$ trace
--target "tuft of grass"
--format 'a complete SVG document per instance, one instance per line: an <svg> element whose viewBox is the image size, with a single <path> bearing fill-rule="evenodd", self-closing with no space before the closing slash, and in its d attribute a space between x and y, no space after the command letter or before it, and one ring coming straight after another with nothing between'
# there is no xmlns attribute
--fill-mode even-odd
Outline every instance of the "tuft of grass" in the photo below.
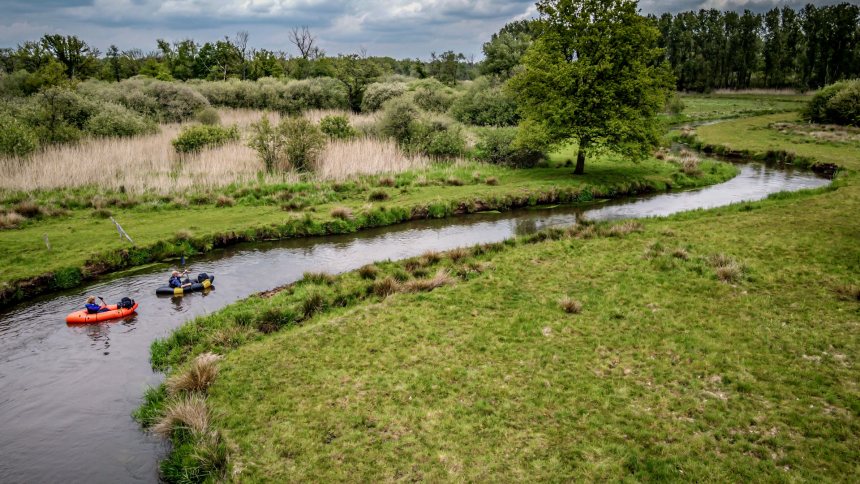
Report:
<svg viewBox="0 0 860 484"><path fill-rule="evenodd" d="M210 426L210 413L205 398L195 392L167 403L159 420L152 428L152 432L167 438L179 430L187 431L194 435L205 435Z"/></svg>
<svg viewBox="0 0 860 484"><path fill-rule="evenodd" d="M860 301L860 286L856 285L846 284L842 284L835 287L834 291L841 299L846 300Z"/></svg>
<svg viewBox="0 0 860 484"><path fill-rule="evenodd" d="M113 214L109 209L104 208L100 208L93 211L92 214L93 218L106 219L110 217L114 215Z"/></svg>
<svg viewBox="0 0 860 484"><path fill-rule="evenodd" d="M498 178L494 176L490 176L485 179L485 183L490 186L496 186L500 183Z"/></svg>
<svg viewBox="0 0 860 484"><path fill-rule="evenodd" d="M464 185L464 183L460 178L453 176L449 176L445 181L446 184L452 186L460 186Z"/></svg>
<svg viewBox="0 0 860 484"><path fill-rule="evenodd" d="M335 276L324 272L305 272L303 275L303 282L331 285L335 280Z"/></svg>
<svg viewBox="0 0 860 484"><path fill-rule="evenodd" d="M390 187L394 187L396 184L395 178L388 176L385 177L380 177L378 180L378 184L379 186Z"/></svg>
<svg viewBox="0 0 860 484"><path fill-rule="evenodd" d="M557 301L559 305L564 312L570 314L579 314L582 310L582 304L578 301L566 296Z"/></svg>
<svg viewBox="0 0 860 484"><path fill-rule="evenodd" d="M457 262L461 260L470 256L470 251L465 248L454 248L456 249L449 250L446 254L453 262Z"/></svg>
<svg viewBox="0 0 860 484"><path fill-rule="evenodd" d="M219 195L216 200L216 207L230 207L235 205L235 201L232 197L225 195Z"/></svg>
<svg viewBox="0 0 860 484"><path fill-rule="evenodd" d="M436 251L428 251L421 255L420 261L422 265L429 265L437 263L442 259L442 255Z"/></svg>
<svg viewBox="0 0 860 484"><path fill-rule="evenodd" d="M187 229L184 229L177 231L175 235L175 239L181 241L187 241L191 240L194 236L193 232Z"/></svg>
<svg viewBox="0 0 860 484"><path fill-rule="evenodd" d="M0 229L12 228L17 226L26 220L25 217L16 212L12 211L12 212L0 214Z"/></svg>
<svg viewBox="0 0 860 484"><path fill-rule="evenodd" d="M307 293L302 301L301 306L302 313L304 318L307 319L324 308L326 304L326 299L324 295L321 291L313 290Z"/></svg>
<svg viewBox="0 0 860 484"><path fill-rule="evenodd" d="M454 284L456 280L444 269L440 269L432 278L426 279L416 279L404 283L402 287L405 292L427 292L443 286Z"/></svg>
<svg viewBox="0 0 860 484"><path fill-rule="evenodd" d="M44 208L37 202L33 200L24 200L14 205L12 211L26 218L32 218L37 217L41 215L45 212Z"/></svg>
<svg viewBox="0 0 860 484"><path fill-rule="evenodd" d="M384 189L378 189L371 192L368 196L368 201L383 201L387 200L391 197Z"/></svg>
<svg viewBox="0 0 860 484"><path fill-rule="evenodd" d="M353 218L353 214L352 210L346 207L334 207L330 213L332 217L343 220L350 220Z"/></svg>
<svg viewBox="0 0 860 484"><path fill-rule="evenodd" d="M362 279L371 280L375 280L379 273L379 269L376 265L370 264L361 267L358 271L359 274Z"/></svg>
<svg viewBox="0 0 860 484"><path fill-rule="evenodd" d="M675 248L671 253L672 257L682 260L689 260L690 256L688 251L686 249L679 247L680 248Z"/></svg>
<svg viewBox="0 0 860 484"><path fill-rule="evenodd" d="M184 392L188 393L195 392L205 393L210 385L214 382L218 374L217 362L223 357L213 353L203 353L194 359L187 369L171 376L166 383L169 394L174 395Z"/></svg>
<svg viewBox="0 0 860 484"><path fill-rule="evenodd" d="M641 222L635 221L627 221L620 224L613 225L606 231L606 235L613 237L623 237L632 233L641 232L645 229Z"/></svg>
<svg viewBox="0 0 860 484"><path fill-rule="evenodd" d="M732 283L740 281L744 273L744 269L742 265L730 257L724 254L715 254L709 257L708 262L713 268L718 279L727 283Z"/></svg>
<svg viewBox="0 0 860 484"><path fill-rule="evenodd" d="M377 296L384 298L397 292L400 290L400 283L390 276L383 279L374 281L370 288L372 293Z"/></svg>

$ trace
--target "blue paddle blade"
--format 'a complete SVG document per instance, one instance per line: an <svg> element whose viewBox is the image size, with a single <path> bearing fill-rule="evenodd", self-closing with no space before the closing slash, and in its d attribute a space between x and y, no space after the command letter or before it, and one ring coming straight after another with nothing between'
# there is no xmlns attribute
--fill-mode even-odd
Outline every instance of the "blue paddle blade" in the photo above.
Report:
<svg viewBox="0 0 860 484"><path fill-rule="evenodd" d="M186 262L185 261L185 257L183 254L181 257L181 265L184 266L185 266Z"/></svg>

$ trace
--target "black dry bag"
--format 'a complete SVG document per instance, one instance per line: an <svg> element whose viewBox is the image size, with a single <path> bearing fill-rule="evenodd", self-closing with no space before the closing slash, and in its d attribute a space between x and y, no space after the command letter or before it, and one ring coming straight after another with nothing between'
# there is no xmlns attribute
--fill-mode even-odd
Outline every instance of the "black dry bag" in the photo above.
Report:
<svg viewBox="0 0 860 484"><path fill-rule="evenodd" d="M204 273L200 273L197 278L197 282L200 283L201 283L205 280L209 279L209 278L208 274Z"/></svg>
<svg viewBox="0 0 860 484"><path fill-rule="evenodd" d="M134 304L134 300L131 299L127 297L123 297L119 303L117 304L118 308L127 309L128 309L132 308Z"/></svg>

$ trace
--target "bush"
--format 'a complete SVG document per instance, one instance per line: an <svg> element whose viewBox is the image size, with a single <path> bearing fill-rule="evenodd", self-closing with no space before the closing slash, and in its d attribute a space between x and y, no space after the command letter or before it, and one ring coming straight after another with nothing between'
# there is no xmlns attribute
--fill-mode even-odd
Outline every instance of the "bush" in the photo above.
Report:
<svg viewBox="0 0 860 484"><path fill-rule="evenodd" d="M157 127L154 123L140 115L121 105L112 103L104 103L101 107L100 111L89 119L86 126L86 131L96 136L102 136L106 137L117 136L131 136L143 134L153 133L157 131Z"/></svg>
<svg viewBox="0 0 860 484"><path fill-rule="evenodd" d="M495 85L486 79L479 79L458 99L451 105L451 113L454 118L465 124L481 126L515 126L519 120L516 103L499 85Z"/></svg>
<svg viewBox="0 0 860 484"><path fill-rule="evenodd" d="M192 125L184 128L172 143L177 152L182 153L196 152L206 148L210 148L222 145L230 141L239 139L239 132L237 126L232 126L228 128L216 125Z"/></svg>
<svg viewBox="0 0 860 484"><path fill-rule="evenodd" d="M461 156L465 153L466 143L463 133L459 126L445 126L444 124L432 122L418 122L414 130L415 134L411 148L416 151L437 159L452 158Z"/></svg>
<svg viewBox="0 0 860 484"><path fill-rule="evenodd" d="M408 99L402 98L395 98L385 103L382 116L379 123L379 128L382 135L388 137L393 138L400 146L408 146L414 133L415 123L418 116L418 112L415 107Z"/></svg>
<svg viewBox="0 0 860 484"><path fill-rule="evenodd" d="M527 143L518 140L519 128L509 127L511 128L487 128L479 131L479 140L476 146L476 157L480 160L488 163L525 168L534 166L545 156L542 149L534 147L529 147Z"/></svg>
<svg viewBox="0 0 860 484"><path fill-rule="evenodd" d="M407 85L402 82L382 82L370 84L366 90L362 102L361 108L362 112L373 112L381 109L384 103L389 100L398 97L405 93L407 89Z"/></svg>
<svg viewBox="0 0 860 484"><path fill-rule="evenodd" d="M335 139L350 139L356 135L356 131L351 126L347 116L329 115L322 118L320 122L320 128L322 132L330 138Z"/></svg>
<svg viewBox="0 0 860 484"><path fill-rule="evenodd" d="M801 114L806 121L818 123L828 123L844 125L860 126L860 79L838 82L822 89L811 99Z"/></svg>
<svg viewBox="0 0 860 484"><path fill-rule="evenodd" d="M676 115L681 114L685 107L685 104L680 96L677 92L673 92L668 98L664 108L664 111L668 114L672 115Z"/></svg>
<svg viewBox="0 0 860 484"><path fill-rule="evenodd" d="M326 141L325 136L319 128L303 117L289 117L282 119L279 125L273 126L265 116L261 121L252 125L252 136L249 146L257 151L265 166L267 171L271 172L278 168L285 169L287 164L298 171L310 171L325 146Z"/></svg>
<svg viewBox="0 0 860 484"><path fill-rule="evenodd" d="M428 111L442 113L447 111L455 101L456 95L454 90L435 79L431 78L417 81L411 85L411 89L414 91L413 98L416 105L422 109Z"/></svg>
<svg viewBox="0 0 860 484"><path fill-rule="evenodd" d="M21 109L21 118L34 128L35 132L41 143L58 143L75 141L82 136L82 131L90 117L98 112L99 108L97 103L88 99L69 89L58 87L54 87L44 90L26 100Z"/></svg>
<svg viewBox="0 0 860 484"><path fill-rule="evenodd" d="M287 160L296 171L310 171L324 149L326 142L325 137L318 127L303 117L286 118L281 121L279 128L285 138L284 148Z"/></svg>
<svg viewBox="0 0 860 484"><path fill-rule="evenodd" d="M38 140L36 134L30 127L9 115L4 114L0 114L0 154L8 156L16 156L21 157L26 156L33 152L38 146Z"/></svg>
<svg viewBox="0 0 860 484"><path fill-rule="evenodd" d="M170 122L180 122L190 118L199 111L210 106L209 102L198 92L186 85L175 82L152 81L146 88L146 93L154 98L158 104L159 108L159 112L163 121Z"/></svg>
<svg viewBox="0 0 860 484"><path fill-rule="evenodd" d="M296 114L309 109L349 109L347 92L345 86L336 79L325 77L293 81L285 85L283 96L283 100L278 107L279 111L287 113Z"/></svg>
<svg viewBox="0 0 860 484"><path fill-rule="evenodd" d="M206 125L219 125L221 121L217 110L210 107L202 110L195 115L195 120L200 123Z"/></svg>

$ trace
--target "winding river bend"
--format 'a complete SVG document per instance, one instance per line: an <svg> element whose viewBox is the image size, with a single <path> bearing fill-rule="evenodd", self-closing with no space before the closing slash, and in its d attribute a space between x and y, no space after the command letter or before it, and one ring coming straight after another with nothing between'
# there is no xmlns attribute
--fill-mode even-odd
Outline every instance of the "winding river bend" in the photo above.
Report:
<svg viewBox="0 0 860 484"><path fill-rule="evenodd" d="M191 270L216 274L216 289L206 294L195 294L177 299L155 297L154 288L166 282L168 265L160 265L38 300L0 313L0 482L154 482L158 480L157 463L167 450L160 440L142 432L129 414L138 406L145 388L160 383L162 376L149 368L149 344L193 317L210 313L249 295L300 279L305 271L344 272L374 261L412 257L429 250L440 250L502 240L549 226L574 224L581 215L596 220L649 217L764 198L771 193L819 187L830 182L811 173L751 164L740 164L741 174L728 182L698 190L630 198L585 206L515 211L499 214L478 214L460 218L415 222L343 236L299 239L233 247L191 260ZM138 315L119 322L74 327L64 324L64 315L79 308L87 294L103 296L109 303L127 295L141 303Z"/></svg>

